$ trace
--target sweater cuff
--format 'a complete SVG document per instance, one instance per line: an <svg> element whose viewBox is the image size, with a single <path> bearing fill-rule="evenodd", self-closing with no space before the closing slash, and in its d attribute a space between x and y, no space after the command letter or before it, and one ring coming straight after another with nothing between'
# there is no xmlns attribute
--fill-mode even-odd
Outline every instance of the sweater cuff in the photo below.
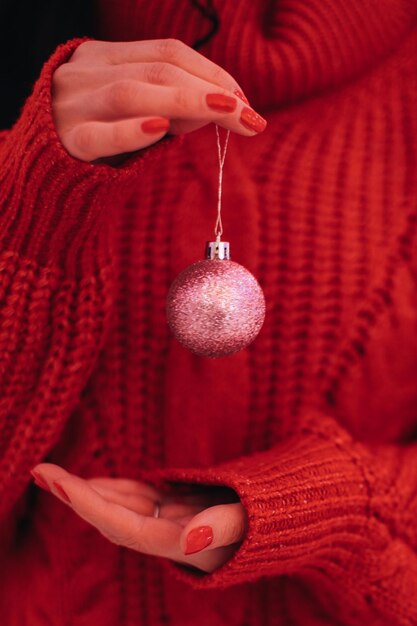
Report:
<svg viewBox="0 0 417 626"><path fill-rule="evenodd" d="M339 553L354 553L365 548L368 531L369 496L366 478L355 454L350 448L348 435L339 431L336 436L306 428L300 435L267 451L247 456L209 469L166 469L159 472L159 486L173 490L182 483L193 483L228 486L236 491L247 512L249 524L246 537L228 562L211 574L207 574L169 563L176 576L197 588L217 588L259 579L260 577L295 573L310 567L329 570L329 560Z"/></svg>
<svg viewBox="0 0 417 626"><path fill-rule="evenodd" d="M13 128L0 137L0 251L10 256L23 256L41 266L60 267L68 278L76 278L95 273L110 260L109 223L113 209L110 205L112 196L117 195L118 202L125 186L137 183L138 174L146 162L153 160L172 143L176 146L179 137L164 140L146 149L133 154L121 167L83 162L68 153L57 135L52 114L51 84L54 71L69 59L76 48L88 38L72 40L58 47L44 66L31 95L27 100L19 118Z"/></svg>

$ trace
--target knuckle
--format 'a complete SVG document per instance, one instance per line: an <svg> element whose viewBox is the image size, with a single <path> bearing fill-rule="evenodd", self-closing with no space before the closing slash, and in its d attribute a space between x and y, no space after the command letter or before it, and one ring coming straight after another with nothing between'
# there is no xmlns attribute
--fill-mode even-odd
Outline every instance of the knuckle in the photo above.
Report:
<svg viewBox="0 0 417 626"><path fill-rule="evenodd" d="M145 527L144 523L138 520L135 526L124 532L122 540L119 536L119 539L125 547L139 551L143 553L149 553L151 552L149 543L146 537L146 532L144 532Z"/></svg>
<svg viewBox="0 0 417 626"><path fill-rule="evenodd" d="M68 75L72 72L68 69L69 65L68 63L65 63L61 65L54 71L53 78L53 83L60 85L68 79Z"/></svg>
<svg viewBox="0 0 417 626"><path fill-rule="evenodd" d="M228 523L220 530L220 534L219 539L222 544L227 545L241 541L245 534L247 525L246 516L241 515L237 516L234 516L234 520L230 519Z"/></svg>
<svg viewBox="0 0 417 626"><path fill-rule="evenodd" d="M99 532L108 540L112 543L116 545L133 548L133 538L130 537L128 538L119 534L102 529L99 529Z"/></svg>
<svg viewBox="0 0 417 626"><path fill-rule="evenodd" d="M233 524L223 528L220 534L219 539L220 545L228 545L232 544L236 542L240 539L241 535L242 529L239 525Z"/></svg>
<svg viewBox="0 0 417 626"><path fill-rule="evenodd" d="M167 61L172 61L177 59L183 52L187 46L181 41L177 39L173 38L167 38L165 39L157 40L157 45L158 51L162 58Z"/></svg>
<svg viewBox="0 0 417 626"><path fill-rule="evenodd" d="M94 144L95 134L93 130L90 125L82 125L77 127L72 134L72 143L75 150L76 154L81 156L81 158L88 159L94 158Z"/></svg>
<svg viewBox="0 0 417 626"><path fill-rule="evenodd" d="M55 89L59 89L67 91L74 91L77 87L80 81L81 80L85 80L85 76L89 73L86 69L81 66L76 66L70 63L65 63L56 69L52 77L52 85Z"/></svg>
<svg viewBox="0 0 417 626"><path fill-rule="evenodd" d="M177 113L182 114L188 112L190 109L190 103L192 100L188 91L184 89L175 89L174 96L174 103Z"/></svg>
<svg viewBox="0 0 417 626"><path fill-rule="evenodd" d="M166 84L169 79L169 67L166 63L160 62L155 62L153 63L149 63L146 70L146 78L149 83L154 84Z"/></svg>
<svg viewBox="0 0 417 626"><path fill-rule="evenodd" d="M212 70L212 80L217 84L222 85L226 89L231 89L232 85L232 81L230 75L221 67L216 65Z"/></svg>
<svg viewBox="0 0 417 626"><path fill-rule="evenodd" d="M135 533L131 533L123 537L123 540L119 540L119 544L117 545L122 545L127 548L135 550L139 550L139 546L138 539Z"/></svg>
<svg viewBox="0 0 417 626"><path fill-rule="evenodd" d="M111 130L111 142L113 147L118 153L124 152L126 145L126 138L127 140L126 134L123 129L123 127L118 124L114 124Z"/></svg>
<svg viewBox="0 0 417 626"><path fill-rule="evenodd" d="M234 524L232 529L231 530L230 535L233 543L240 541L241 541L243 536L244 536L245 530L245 526L243 521Z"/></svg>
<svg viewBox="0 0 417 626"><path fill-rule="evenodd" d="M116 81L110 84L107 88L106 100L108 105L112 111L116 112L124 108L127 103L131 101L135 86L134 80L121 80L120 81Z"/></svg>
<svg viewBox="0 0 417 626"><path fill-rule="evenodd" d="M92 40L90 41L86 41L80 44L76 49L72 55L70 60L76 60L81 59L92 56L96 56L98 52L103 51L103 42Z"/></svg>

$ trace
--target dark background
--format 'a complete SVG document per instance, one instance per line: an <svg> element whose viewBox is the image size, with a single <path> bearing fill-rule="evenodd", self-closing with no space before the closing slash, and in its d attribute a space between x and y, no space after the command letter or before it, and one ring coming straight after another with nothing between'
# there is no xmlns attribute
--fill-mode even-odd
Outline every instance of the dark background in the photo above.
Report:
<svg viewBox="0 0 417 626"><path fill-rule="evenodd" d="M97 23L94 18L97 0L0 0L0 129L10 128L19 116L24 101L30 93L44 63L59 44L73 38L87 36L99 39ZM188 0L191 10L197 10L207 22L207 29L203 36L196 40L192 47L197 50L215 35L219 28L219 19L213 0Z"/></svg>
<svg viewBox="0 0 417 626"><path fill-rule="evenodd" d="M18 117L23 103L30 93L44 63L58 45L74 37L85 36L96 37L93 13L93 0L0 0L0 129L9 128Z"/></svg>

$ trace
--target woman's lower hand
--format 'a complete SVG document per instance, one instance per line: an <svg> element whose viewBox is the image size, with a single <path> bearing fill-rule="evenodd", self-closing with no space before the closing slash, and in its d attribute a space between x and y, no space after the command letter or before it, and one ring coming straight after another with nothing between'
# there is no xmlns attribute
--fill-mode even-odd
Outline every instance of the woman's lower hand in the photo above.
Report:
<svg viewBox="0 0 417 626"><path fill-rule="evenodd" d="M251 108L234 78L222 68L179 40L162 39L130 42L87 41L79 45L70 59L54 72L52 86L52 110L57 133L68 152L83 161L93 161L101 158L133 152L151 145L161 139L166 133L175 134L187 133L213 122L241 135L252 136L264 130L267 122Z"/></svg>
<svg viewBox="0 0 417 626"><path fill-rule="evenodd" d="M243 540L247 530L247 517L245 509L238 501L235 493L230 490L213 487L205 490L197 487L195 493L172 495L165 495L146 483L127 479L111 478L97 478L83 479L54 464L42 463L31 470L37 485L46 489L73 509L75 513L92 525L111 542L147 554L167 558L182 564L194 567L204 572L212 572L228 560ZM155 511L159 513L159 517L154 517Z"/></svg>

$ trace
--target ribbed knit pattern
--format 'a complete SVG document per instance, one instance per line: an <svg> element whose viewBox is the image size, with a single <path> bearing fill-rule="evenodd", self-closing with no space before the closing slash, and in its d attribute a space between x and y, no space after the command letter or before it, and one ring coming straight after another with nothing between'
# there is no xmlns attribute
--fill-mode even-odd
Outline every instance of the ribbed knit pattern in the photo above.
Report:
<svg viewBox="0 0 417 626"><path fill-rule="evenodd" d="M15 127L0 137L0 614L6 626L268 626L369 625L411 626L417 623L417 451L416 446L417 354L416 237L417 39L415 3L406 1L360 2L255 2L217 1L221 30L201 51L233 73L269 123L265 133L252 139L232 135L225 165L223 226L234 258L258 276L267 300L266 322L257 340L246 350L224 359L204 359L189 353L170 335L164 313L167 290L180 269L200 258L214 228L218 166L213 126L164 142L136 154L119 168L83 163L68 156L55 133L51 111L51 74L81 42L61 46L47 64ZM238 494L250 518L247 535L228 563L209 575L113 545L56 499L32 485L29 469L45 459L85 477L104 475L144 479L169 490L181 483L231 486ZM102 39L178 37L191 44L206 34L208 23L190 2L159 0L158 7L143 0L101 1Z"/></svg>

